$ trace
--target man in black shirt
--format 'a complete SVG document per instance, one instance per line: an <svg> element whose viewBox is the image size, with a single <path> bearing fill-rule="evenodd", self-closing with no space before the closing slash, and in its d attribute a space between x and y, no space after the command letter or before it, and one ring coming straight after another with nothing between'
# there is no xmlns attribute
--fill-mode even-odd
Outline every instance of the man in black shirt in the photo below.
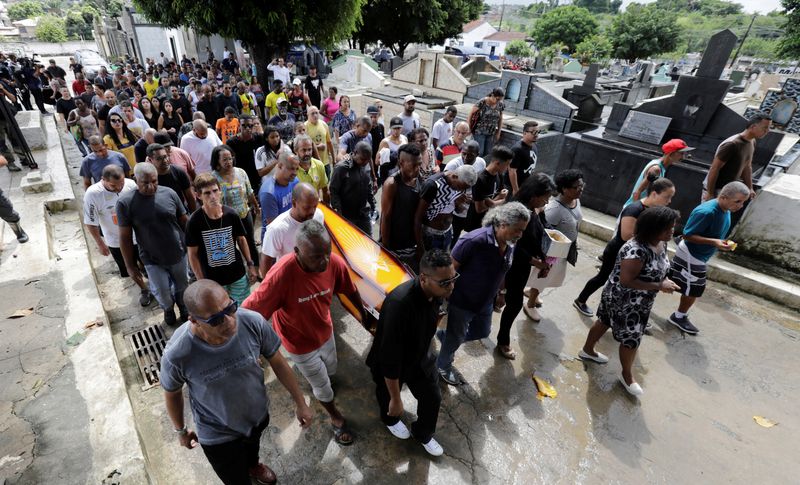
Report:
<svg viewBox="0 0 800 485"><path fill-rule="evenodd" d="M439 457L443 452L442 448L434 438L441 400L432 342L437 327L438 311L443 299L449 297L453 290L457 276L452 259L446 250L436 249L424 254L421 260L419 276L398 286L387 295L382 305L375 338L366 360L376 385L376 393L381 419L393 435L400 439L407 439L413 434L429 454ZM400 392L404 383L418 400L417 414L419 419L411 425L411 433L400 418L404 411Z"/></svg>
<svg viewBox="0 0 800 485"><path fill-rule="evenodd" d="M477 181L472 188L472 201L469 207L463 230L468 232L481 227L482 216L491 208L505 202L508 191L504 187L503 178L507 171L513 155L507 147L497 144L492 150L491 161L478 175Z"/></svg>
<svg viewBox="0 0 800 485"><path fill-rule="evenodd" d="M370 134L372 141L372 146L373 154L377 154L380 143L385 137L385 130L383 125L379 123L380 111L377 106L372 105L367 108L367 115L369 116L371 123ZM377 169L374 170L377 174Z"/></svg>
<svg viewBox="0 0 800 485"><path fill-rule="evenodd" d="M306 77L304 83L306 92L312 105L320 108L321 103L324 93L323 80L318 76L317 67L313 65L309 67L309 73Z"/></svg>
<svg viewBox="0 0 800 485"><path fill-rule="evenodd" d="M258 194L261 182L261 178L255 165L255 150L265 144L265 142L263 134L253 134L254 121L254 117L250 115L240 115L239 119L240 123L240 134L232 137L227 140L227 144L233 151L235 156L236 166L243 169L247 174L253 191Z"/></svg>
<svg viewBox="0 0 800 485"><path fill-rule="evenodd" d="M536 142L538 138L538 123L535 121L527 121L523 127L523 132L521 140L512 147L514 157L510 165L508 176L513 195L517 192L522 184L535 169L538 158L538 150L536 146Z"/></svg>
<svg viewBox="0 0 800 485"><path fill-rule="evenodd" d="M205 120L212 128L216 126L216 122L221 116L222 111L218 109L216 100L213 98L210 87L207 85L202 87L202 97L197 106L197 111L203 113ZM187 122L192 120L183 120Z"/></svg>
<svg viewBox="0 0 800 485"><path fill-rule="evenodd" d="M191 102L185 97L180 94L180 88L176 86L170 86L171 100L175 112L180 115L181 119L185 122L192 119L192 111Z"/></svg>
<svg viewBox="0 0 800 485"><path fill-rule="evenodd" d="M372 179L370 173L363 168L372 160L372 152L370 144L362 141L356 145L352 157L337 164L333 171L330 184L331 200L331 207L367 234L371 236L370 208L369 203L372 197Z"/></svg>
<svg viewBox="0 0 800 485"><path fill-rule="evenodd" d="M65 79L66 73L64 69L56 65L56 61L54 59L50 59L48 68L46 68L46 72L52 76L50 77L57 78L63 80Z"/></svg>
<svg viewBox="0 0 800 485"><path fill-rule="evenodd" d="M162 187L168 187L175 192L190 214L196 210L196 200L188 174L182 169L171 164L166 148L162 144L153 143L147 146L147 161L153 164L156 168L158 175L158 185Z"/></svg>
<svg viewBox="0 0 800 485"><path fill-rule="evenodd" d="M241 101L238 95L233 94L231 84L227 82L223 84L222 93L218 94L215 99L217 109L219 113L224 113L225 108L230 106L235 109L237 115L240 113L242 108ZM211 121L207 119L207 121Z"/></svg>

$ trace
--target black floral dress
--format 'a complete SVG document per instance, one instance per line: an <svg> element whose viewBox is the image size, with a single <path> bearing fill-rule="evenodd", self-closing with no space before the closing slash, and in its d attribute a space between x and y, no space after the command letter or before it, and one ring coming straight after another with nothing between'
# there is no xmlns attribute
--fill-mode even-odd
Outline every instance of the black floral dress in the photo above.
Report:
<svg viewBox="0 0 800 485"><path fill-rule="evenodd" d="M618 254L614 268L603 290L596 317L603 323L611 327L614 339L624 346L630 348L638 348L653 305L657 290L639 290L626 287L620 283L620 275L621 261L628 259L639 259L643 264L638 279L644 282L661 282L665 277L669 268L669 263L665 243L660 243L659 247L655 250L646 244L631 239L623 245Z"/></svg>

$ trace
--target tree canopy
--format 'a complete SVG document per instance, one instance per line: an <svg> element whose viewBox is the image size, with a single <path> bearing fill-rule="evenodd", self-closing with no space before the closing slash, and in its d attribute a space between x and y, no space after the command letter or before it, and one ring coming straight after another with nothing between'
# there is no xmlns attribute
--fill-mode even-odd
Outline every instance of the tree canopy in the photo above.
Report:
<svg viewBox="0 0 800 485"><path fill-rule="evenodd" d="M169 27L188 27L203 35L218 34L222 36L241 40L248 48L256 63L259 74L266 72L266 65L277 52L285 53L293 42L300 41L310 41L327 47L350 36L360 18L362 0L290 0L282 2L268 2L257 0L238 0L233 8L214 8L209 6L209 2L201 2L194 0L133 0L139 11L153 21Z"/></svg>
<svg viewBox="0 0 800 485"><path fill-rule="evenodd" d="M585 65L610 58L613 51L613 44L605 35L597 34L585 39L577 45L574 53L580 62Z"/></svg>
<svg viewBox="0 0 800 485"><path fill-rule="evenodd" d="M41 2L28 0L25 0L9 6L7 12L9 17L12 21L16 21L41 16L45 13Z"/></svg>
<svg viewBox="0 0 800 485"><path fill-rule="evenodd" d="M531 57L533 53L532 49L525 41L518 39L510 41L505 48L505 55L510 56L516 58L520 58Z"/></svg>
<svg viewBox="0 0 800 485"><path fill-rule="evenodd" d="M64 20L55 16L47 15L40 18L36 30L36 38L44 42L49 42L58 43L67 41L67 37Z"/></svg>
<svg viewBox="0 0 800 485"><path fill-rule="evenodd" d="M531 34L538 46L542 47L554 44L565 44L570 52L574 52L577 44L598 32L598 24L593 15L587 9L570 5L556 8L544 14L536 23Z"/></svg>
<svg viewBox="0 0 800 485"><path fill-rule="evenodd" d="M585 8L591 12L596 14L599 13L610 13L614 14L618 12L622 4L622 0L573 0L572 5L579 7Z"/></svg>
<svg viewBox="0 0 800 485"><path fill-rule="evenodd" d="M789 57L797 58L800 57L800 0L780 0L787 17L784 34L778 45L778 50L779 54Z"/></svg>
<svg viewBox="0 0 800 485"><path fill-rule="evenodd" d="M397 56L402 56L408 45L412 43L435 44L443 44L446 39L455 37L461 33L463 25L478 18L484 7L483 0L451 0L447 1L411 0L400 2L393 0L367 0L361 10L361 20L353 36L361 45L380 42L391 49Z"/></svg>
<svg viewBox="0 0 800 485"><path fill-rule="evenodd" d="M643 5L637 4L629 4L625 12L614 17L609 34L614 47L614 56L618 58L633 61L637 59L645 59L653 55L673 51L677 46L681 31L677 23L677 14L659 8L654 4Z"/></svg>

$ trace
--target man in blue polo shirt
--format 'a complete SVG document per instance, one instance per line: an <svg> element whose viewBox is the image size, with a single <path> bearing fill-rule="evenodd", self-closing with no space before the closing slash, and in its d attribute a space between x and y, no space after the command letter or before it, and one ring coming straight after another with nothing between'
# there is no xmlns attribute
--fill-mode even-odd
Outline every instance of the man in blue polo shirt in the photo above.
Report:
<svg viewBox="0 0 800 485"><path fill-rule="evenodd" d="M484 227L467 233L458 241L452 253L454 267L460 274L448 303L448 318L446 330L439 330L436 334L442 345L437 361L438 370L441 378L450 385L459 385L461 381L452 368L455 353L463 342L485 338L490 334L493 308L496 296L498 306L503 306L505 290L503 288L505 275L511 264L514 246L520 238L530 219L530 212L522 203L512 202L490 209L483 219Z"/></svg>
<svg viewBox="0 0 800 485"><path fill-rule="evenodd" d="M685 332L695 336L700 330L688 319L688 312L698 297L702 296L706 283L707 262L718 250L731 251L735 248L735 243L725 240L731 225L731 213L741 209L750 196L750 188L743 183L737 181L726 184L715 199L702 203L691 212L683 231L683 239L679 244L671 264L669 278L680 287L681 296L678 310L669 317L669 322Z"/></svg>

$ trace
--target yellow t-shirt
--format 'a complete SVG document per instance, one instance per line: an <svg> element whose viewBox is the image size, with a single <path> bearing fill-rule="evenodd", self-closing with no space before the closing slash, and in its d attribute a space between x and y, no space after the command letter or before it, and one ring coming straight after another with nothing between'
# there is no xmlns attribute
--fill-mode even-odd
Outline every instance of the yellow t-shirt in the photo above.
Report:
<svg viewBox="0 0 800 485"><path fill-rule="evenodd" d="M247 115L253 115L252 108L252 99L249 94L240 94L239 96L242 107L241 113Z"/></svg>
<svg viewBox="0 0 800 485"><path fill-rule="evenodd" d="M216 124L215 129L221 140L224 145L229 138L234 136L238 133L239 129L239 120L234 117L229 121L224 117L217 120Z"/></svg>
<svg viewBox="0 0 800 485"><path fill-rule="evenodd" d="M317 146L324 143L326 148L320 149L318 147L318 152L322 163L325 165L330 163L330 158L327 149L327 144L331 139L327 124L319 120L316 125L312 124L309 120L305 122L307 135L312 139L313 143Z"/></svg>
<svg viewBox="0 0 800 485"><path fill-rule="evenodd" d="M154 97L159 85L159 81L154 78L151 82L145 81L143 84L147 99Z"/></svg>
<svg viewBox="0 0 800 485"><path fill-rule="evenodd" d="M277 101L282 98L287 100L287 98L284 92L279 93L281 94L276 94L272 90L266 97L265 102L265 106L269 111L269 117L272 117L278 115Z"/></svg>
<svg viewBox="0 0 800 485"><path fill-rule="evenodd" d="M307 171L302 168L302 166L298 167L297 176L300 182L304 182L309 184L316 188L319 191L328 186L328 180L324 165L321 161L312 158L310 167Z"/></svg>
<svg viewBox="0 0 800 485"><path fill-rule="evenodd" d="M131 170L130 175L133 176L133 169L136 165L135 148L134 147L136 140L131 141L124 137L120 141L120 146L116 145L110 135L105 135L103 138L104 143L110 150L120 152L127 160Z"/></svg>

